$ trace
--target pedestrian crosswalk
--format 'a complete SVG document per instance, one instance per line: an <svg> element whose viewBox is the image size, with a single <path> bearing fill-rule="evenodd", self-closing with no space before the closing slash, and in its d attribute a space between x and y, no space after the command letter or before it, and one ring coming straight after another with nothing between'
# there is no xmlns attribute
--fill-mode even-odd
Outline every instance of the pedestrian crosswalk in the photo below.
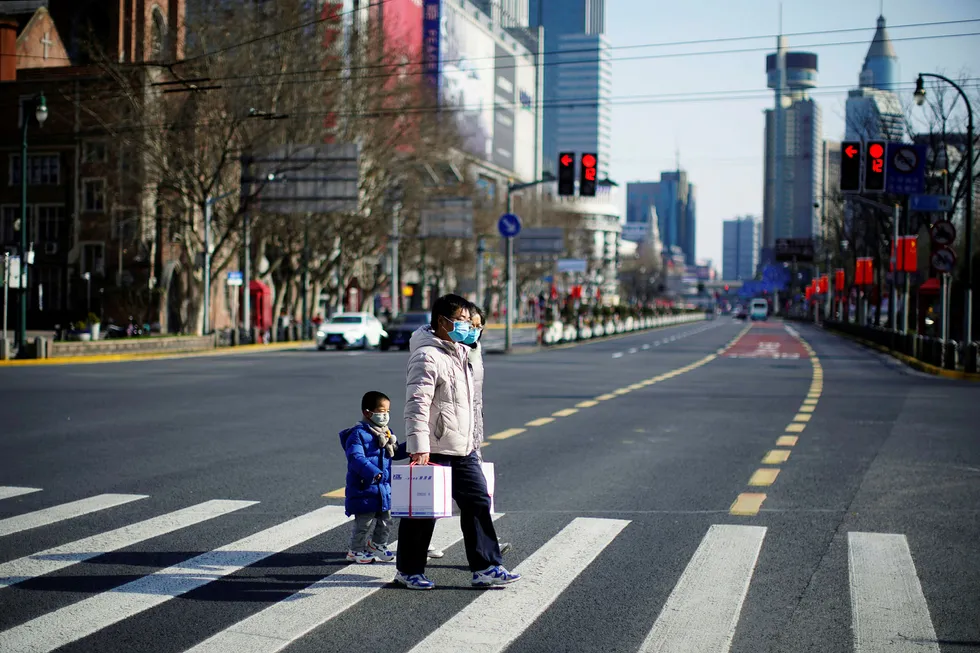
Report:
<svg viewBox="0 0 980 653"><path fill-rule="evenodd" d="M588 618L591 602L576 594L574 587L613 565L631 563L617 558L625 550L642 551L630 519L571 516L548 528L514 569L524 575L522 582L500 589L473 591L451 602L450 612L425 623L425 630L398 649L416 653L472 652L497 653L512 649L541 623L552 609L583 601L573 611ZM339 505L326 505L278 522L236 540L136 577L121 576L118 584L0 626L0 650L4 653L47 653L110 631L121 638L128 621L170 606L190 611L208 609L190 600L172 606L171 600L235 577L253 566L269 564L285 552L325 535L343 543L350 520ZM710 524L694 550L680 548L678 572L664 565L666 591L654 601L656 609L634 609L632 603L645 586L641 581L604 601L619 601L637 625L632 643L625 650L652 653L729 653L742 624L742 613L773 527L739 524ZM19 547L31 541L24 532L47 527L69 526L150 497L146 495L101 494L0 519L0 615L15 595L21 599L42 576L56 575L112 553L201 529L212 529L224 519L247 520L259 501L212 499L164 513L17 557L4 542L20 537ZM379 596L439 602L439 593L411 594L393 587L394 565L325 564L319 575L216 623L212 631L179 644L179 650L196 653L276 653L329 630L346 628L377 609ZM908 542L903 534L852 532L846 534L846 571L849 593L852 650L866 653L940 652L936 633ZM448 550L462 541L458 518L439 520L432 544ZM0 487L0 500L44 495L40 488ZM589 650L570 640L560 650Z"/></svg>

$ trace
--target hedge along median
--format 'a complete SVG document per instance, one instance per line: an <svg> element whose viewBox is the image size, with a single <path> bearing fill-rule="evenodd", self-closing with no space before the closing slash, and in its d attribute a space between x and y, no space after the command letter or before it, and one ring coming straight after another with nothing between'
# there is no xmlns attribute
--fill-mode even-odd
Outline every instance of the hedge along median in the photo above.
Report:
<svg viewBox="0 0 980 653"><path fill-rule="evenodd" d="M92 342L49 342L47 349L48 358L74 358L111 355L130 354L182 353L206 351L215 348L214 336L187 336L109 339Z"/></svg>

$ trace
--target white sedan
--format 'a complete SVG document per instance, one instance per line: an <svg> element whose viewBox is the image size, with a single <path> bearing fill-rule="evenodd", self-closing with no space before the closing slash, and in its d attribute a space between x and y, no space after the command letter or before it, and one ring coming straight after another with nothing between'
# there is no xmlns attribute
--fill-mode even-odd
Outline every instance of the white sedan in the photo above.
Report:
<svg viewBox="0 0 980 653"><path fill-rule="evenodd" d="M374 348L379 346L381 339L387 335L380 321L369 313L357 312L336 314L327 322L321 324L317 331L316 338L318 350L324 351L330 345L342 350L347 347Z"/></svg>

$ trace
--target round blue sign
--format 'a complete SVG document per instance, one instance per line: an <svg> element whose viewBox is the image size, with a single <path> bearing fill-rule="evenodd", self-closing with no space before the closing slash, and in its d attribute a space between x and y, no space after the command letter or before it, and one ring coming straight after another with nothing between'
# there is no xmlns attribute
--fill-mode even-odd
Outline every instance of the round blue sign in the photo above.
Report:
<svg viewBox="0 0 980 653"><path fill-rule="evenodd" d="M520 219L517 215L508 213L501 216L498 222L498 230L504 238L511 238L519 234L521 230L521 223Z"/></svg>

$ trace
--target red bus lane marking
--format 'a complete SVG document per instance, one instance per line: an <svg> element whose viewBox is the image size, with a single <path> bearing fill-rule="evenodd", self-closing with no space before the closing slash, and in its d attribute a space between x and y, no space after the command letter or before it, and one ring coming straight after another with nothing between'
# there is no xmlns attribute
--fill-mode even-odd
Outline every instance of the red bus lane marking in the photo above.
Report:
<svg viewBox="0 0 980 653"><path fill-rule="evenodd" d="M731 358L766 359L790 359L797 360L807 358L807 353L800 341L789 334L781 327L777 330L769 326L753 325L752 330L747 334L743 336L730 348L722 355Z"/></svg>

